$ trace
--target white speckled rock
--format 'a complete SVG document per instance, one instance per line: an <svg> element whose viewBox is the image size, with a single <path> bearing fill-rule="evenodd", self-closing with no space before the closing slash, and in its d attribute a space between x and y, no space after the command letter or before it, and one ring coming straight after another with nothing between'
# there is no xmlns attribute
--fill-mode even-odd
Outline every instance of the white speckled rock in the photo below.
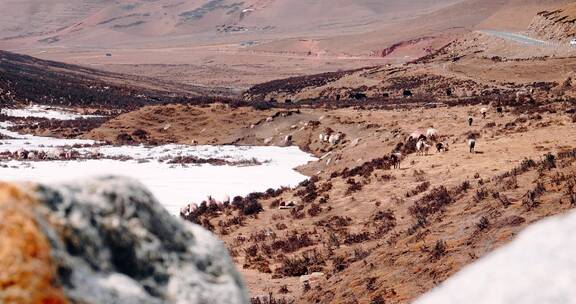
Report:
<svg viewBox="0 0 576 304"><path fill-rule="evenodd" d="M223 244L201 227L187 223L169 214L143 186L134 180L112 177L104 177L60 185L41 185L36 188L37 196L42 205L38 212L48 221L40 223L52 246L52 255L58 269L58 275L67 297L73 302L101 304L108 303L184 303L189 304L202 303L240 304L249 302L244 284Z"/></svg>
<svg viewBox="0 0 576 304"><path fill-rule="evenodd" d="M416 301L415 304L449 304L453 303L496 304L509 304L576 303L576 211L567 215L550 218L529 227L519 235L516 240L464 269L433 290Z"/></svg>

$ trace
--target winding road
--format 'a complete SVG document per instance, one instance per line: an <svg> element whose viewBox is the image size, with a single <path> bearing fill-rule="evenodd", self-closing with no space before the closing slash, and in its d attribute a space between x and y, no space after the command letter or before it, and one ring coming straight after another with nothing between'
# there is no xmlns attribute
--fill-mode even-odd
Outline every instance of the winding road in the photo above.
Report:
<svg viewBox="0 0 576 304"><path fill-rule="evenodd" d="M549 45L553 45L556 43L537 39L531 37L516 33L501 31L488 30L480 31L480 32L492 36L512 41L524 44L544 46Z"/></svg>

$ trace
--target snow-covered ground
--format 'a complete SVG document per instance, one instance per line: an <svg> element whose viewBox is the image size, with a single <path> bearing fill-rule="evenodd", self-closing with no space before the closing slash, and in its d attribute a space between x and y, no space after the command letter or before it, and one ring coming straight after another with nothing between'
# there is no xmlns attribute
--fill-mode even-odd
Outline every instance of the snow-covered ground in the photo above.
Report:
<svg viewBox="0 0 576 304"><path fill-rule="evenodd" d="M0 151L10 151L12 152L22 148L29 150L47 150L51 147L57 147L61 146L82 144L87 145L93 145L97 143L91 140L73 139L64 139L45 137L35 136L28 134L20 134L7 129L13 124L9 122L0 122L0 134L14 139L12 140L0 140Z"/></svg>
<svg viewBox="0 0 576 304"><path fill-rule="evenodd" d="M181 207L204 200L209 195L218 198L227 195L231 197L283 186L294 186L307 178L293 169L315 159L311 156L295 147L280 148L276 147L197 146L175 145L165 145L156 147L134 146L102 146L97 149L105 156L129 156L134 160L124 161L105 159L58 161L26 161L12 160L8 162L0 162L0 181L34 181L48 183L63 181L98 175L118 175L136 178L146 185L164 206L173 214L178 214ZM6 129L11 124L0 121L0 133L16 139L0 140L0 152L7 151L13 152L22 149L29 151L51 151L63 146L82 145L98 145L92 140L60 139L17 134ZM248 166L180 165L171 165L159 160L176 157L177 156L195 156L199 158L212 158L236 161L256 159L262 165ZM82 153L89 153L92 147L75 149Z"/></svg>
<svg viewBox="0 0 576 304"><path fill-rule="evenodd" d="M307 178L292 169L314 159L297 148L253 147L251 148L239 148L248 156L258 155L257 160L269 162L261 165L240 167L234 166L214 166L209 164L194 166L169 165L155 161L140 163L139 160L121 161L104 159L98 160L72 161L53 161L33 162L11 161L7 163L8 168L0 168L0 180L11 181L34 181L48 183L63 181L98 175L118 175L136 178L149 188L164 206L173 214L177 214L181 208L187 204L204 200L209 195L216 197L244 195L257 191L264 191L270 188L278 188L282 186L294 186ZM202 151L213 149L211 154L216 157L230 155L219 152L233 149L229 148L223 150L218 147L199 147ZM187 153L199 156L203 152L197 153L193 147ZM239 150L233 153L242 154Z"/></svg>
<svg viewBox="0 0 576 304"><path fill-rule="evenodd" d="M92 115L82 115L78 114L66 109L62 108L52 107L41 105L31 105L27 107L19 109L4 109L0 110L0 114L3 114L8 116L25 118L29 117L38 118L44 118L60 120L72 120L86 118L94 118L100 116Z"/></svg>
<svg viewBox="0 0 576 304"><path fill-rule="evenodd" d="M486 304L531 304L552 303L561 304L576 303L576 212L572 211L569 215L558 216L544 220L527 228L510 244L481 259L450 278L436 289L417 300L415 304L458 304L463 303Z"/></svg>

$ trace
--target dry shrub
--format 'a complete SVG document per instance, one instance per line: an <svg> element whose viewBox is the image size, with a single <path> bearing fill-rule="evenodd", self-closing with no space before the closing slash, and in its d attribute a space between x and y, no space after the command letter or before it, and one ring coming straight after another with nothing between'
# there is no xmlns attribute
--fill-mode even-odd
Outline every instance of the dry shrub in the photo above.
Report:
<svg viewBox="0 0 576 304"><path fill-rule="evenodd" d="M387 182L395 179L395 177L388 174L383 174L379 176L377 176L378 181L383 182Z"/></svg>
<svg viewBox="0 0 576 304"><path fill-rule="evenodd" d="M509 129L509 130L514 128L516 127L516 123L514 122L508 122L510 123L506 123L504 127L505 129Z"/></svg>
<svg viewBox="0 0 576 304"><path fill-rule="evenodd" d="M293 219L298 220L302 219L305 217L305 213L303 211L304 207L300 205L292 209L291 208L290 214Z"/></svg>
<svg viewBox="0 0 576 304"><path fill-rule="evenodd" d="M409 207L409 213L417 219L421 219L425 221L429 216L438 212L442 210L449 204L453 202L453 199L447 189L443 185L433 189L426 195L420 199L413 205Z"/></svg>
<svg viewBox="0 0 576 304"><path fill-rule="evenodd" d="M292 277L306 275L308 272L307 264L304 259L294 258L285 258L279 267L274 272L282 277Z"/></svg>
<svg viewBox="0 0 576 304"><path fill-rule="evenodd" d="M322 208L317 204L312 204L308 210L307 212L309 216L314 217L318 216L322 211Z"/></svg>
<svg viewBox="0 0 576 304"><path fill-rule="evenodd" d="M247 216L252 215L256 215L264 210L262 206L258 201L254 200L249 200L244 203L240 210L241 210L242 214Z"/></svg>
<svg viewBox="0 0 576 304"><path fill-rule="evenodd" d="M477 203L482 201L486 198L488 197L489 193L485 188L482 188L477 190L474 196L474 199Z"/></svg>
<svg viewBox="0 0 576 304"><path fill-rule="evenodd" d="M344 243L348 245L350 245L364 242L370 240L370 233L366 232L362 232L360 233L349 233L345 235L344 239Z"/></svg>
<svg viewBox="0 0 576 304"><path fill-rule="evenodd" d="M289 300L283 297L284 298L276 298L271 291L268 296L262 297L252 297L250 303L253 304L292 304L296 302L293 300Z"/></svg>
<svg viewBox="0 0 576 304"><path fill-rule="evenodd" d="M345 179L357 176L361 176L367 178L376 170L389 170L393 164L391 160L388 156L384 156L386 157L378 158L374 159L368 162L366 162L359 166L352 168L353 169L346 168L340 172L335 172L330 176L333 178L340 176Z"/></svg>
<svg viewBox="0 0 576 304"><path fill-rule="evenodd" d="M446 254L447 250L446 243L442 240L438 240L435 244L430 253L433 260L438 260L444 256Z"/></svg>
<svg viewBox="0 0 576 304"><path fill-rule="evenodd" d="M511 216L505 218L498 223L498 226L504 227L509 226L518 226L526 222L526 221L523 217L517 216Z"/></svg>
<svg viewBox="0 0 576 304"><path fill-rule="evenodd" d="M415 176L416 181L421 182L425 182L426 180L426 173L422 170L414 170L413 173L414 178Z"/></svg>
<svg viewBox="0 0 576 304"><path fill-rule="evenodd" d="M332 217L315 222L315 225L328 228L332 230L339 229L348 226L352 221L351 217L333 216Z"/></svg>
<svg viewBox="0 0 576 304"><path fill-rule="evenodd" d="M377 278L375 277L370 277L366 279L366 290L370 292L372 292L376 290L377 288L376 282L377 284Z"/></svg>
<svg viewBox="0 0 576 304"><path fill-rule="evenodd" d="M396 225L396 219L392 210L388 209L389 210L375 212L377 213L372 216L372 222L376 227L377 231L377 235L381 236L387 233L393 229Z"/></svg>
<svg viewBox="0 0 576 304"><path fill-rule="evenodd" d="M287 285L282 285L279 290L278 292L281 294L286 294L290 292Z"/></svg>
<svg viewBox="0 0 576 304"><path fill-rule="evenodd" d="M556 158L553 154L549 153L544 156L544 160L542 162L540 170L550 170L556 168Z"/></svg>
<svg viewBox="0 0 576 304"><path fill-rule="evenodd" d="M204 218L202 221L201 226L202 226L208 230L212 232L216 231L214 226L210 221L209 219Z"/></svg>
<svg viewBox="0 0 576 304"><path fill-rule="evenodd" d="M334 247L339 248L341 244L340 240L336 234L334 233L330 233L328 240L328 244L329 248L330 248Z"/></svg>
<svg viewBox="0 0 576 304"><path fill-rule="evenodd" d="M252 256L256 256L258 254L259 248L257 244L254 244L246 248L244 248L245 255L249 257Z"/></svg>
<svg viewBox="0 0 576 304"><path fill-rule="evenodd" d="M299 184L299 188L300 188L295 194L296 196L301 198L302 202L306 203L310 203L314 201L318 196L317 187L316 188L316 183L319 179L316 177L312 177L312 178Z"/></svg>
<svg viewBox="0 0 576 304"><path fill-rule="evenodd" d="M416 233L420 228L425 228L428 223L427 219L425 218L416 218L416 222L411 226L408 228L407 233L408 235L412 235Z"/></svg>
<svg viewBox="0 0 576 304"><path fill-rule="evenodd" d="M498 192L493 192L492 194L494 199L498 200L502 205L502 206L506 208L510 206L511 204L510 200L505 195L501 194Z"/></svg>
<svg viewBox="0 0 576 304"><path fill-rule="evenodd" d="M361 184L353 179L354 178L350 178L346 181L348 185L348 187L346 193L346 195L349 195L356 192L360 191L362 188L362 184Z"/></svg>
<svg viewBox="0 0 576 304"><path fill-rule="evenodd" d="M462 192L467 192L471 187L471 185L469 181L465 181L455 190L456 194L460 194Z"/></svg>
<svg viewBox="0 0 576 304"><path fill-rule="evenodd" d="M198 205L197 205L187 207L192 209L188 212L182 211L180 215L183 219L197 224L202 225L205 219L210 219L216 216L220 212L225 210L230 206L227 204L218 203L212 199L208 201L203 201Z"/></svg>
<svg viewBox="0 0 576 304"><path fill-rule="evenodd" d="M417 195L428 190L430 186L430 182L426 181L424 182L423 182L413 189L409 191L406 193L406 197L409 198Z"/></svg>
<svg viewBox="0 0 576 304"><path fill-rule="evenodd" d="M218 222L218 226L221 227L226 228L234 226L244 226L246 219L246 217L242 215L239 215L226 220L221 220Z"/></svg>
<svg viewBox="0 0 576 304"><path fill-rule="evenodd" d="M336 256L332 258L333 271L336 272L334 273L340 272L348 268L349 264L345 257L341 256Z"/></svg>
<svg viewBox="0 0 576 304"><path fill-rule="evenodd" d="M275 240L271 245L272 249L276 251L280 251L284 253L291 253L296 251L302 248L314 245L315 243L310 236L310 232L299 233L296 231L292 231L286 238L280 239Z"/></svg>
<svg viewBox="0 0 576 304"><path fill-rule="evenodd" d="M245 262L243 266L244 269L253 269L258 271L262 273L272 273L269 260L264 257L260 254L254 255L256 256L246 255L245 258L246 258Z"/></svg>
<svg viewBox="0 0 576 304"><path fill-rule="evenodd" d="M564 191L566 196L568 196L570 204L573 206L576 205L576 193L574 189L575 189L576 183L576 177L575 179L573 175L572 179L567 181L565 185L565 189Z"/></svg>
<svg viewBox="0 0 576 304"><path fill-rule="evenodd" d="M361 248L354 248L353 254L351 259L350 262L355 262L363 260L370 255L370 251L368 250L366 250L360 247Z"/></svg>
<svg viewBox="0 0 576 304"><path fill-rule="evenodd" d="M370 302L370 304L385 304L385 300L384 299L381 295L376 295L378 296L373 297Z"/></svg>
<svg viewBox="0 0 576 304"><path fill-rule="evenodd" d="M275 275L281 277L295 277L305 275L314 272L318 272L322 271L326 263L324 256L315 250L312 250L307 252L302 253L300 257L285 257L282 261L280 265L275 271Z"/></svg>
<svg viewBox="0 0 576 304"><path fill-rule="evenodd" d="M320 193L322 193L330 191L333 187L332 183L330 182L326 182L324 183L323 183L318 191Z"/></svg>
<svg viewBox="0 0 576 304"><path fill-rule="evenodd" d="M546 192L546 190L543 183L539 182L538 182L533 190L529 190L525 195L522 204L528 211L532 210L540 205L538 198Z"/></svg>
<svg viewBox="0 0 576 304"><path fill-rule="evenodd" d="M537 166L537 164L534 160L526 158L520 163L520 165L507 172L504 173L497 177L496 178L496 179L501 180L508 177L520 175L528 171Z"/></svg>
<svg viewBox="0 0 576 304"><path fill-rule="evenodd" d="M277 223L275 226L277 230L283 230L287 229L287 225L284 223Z"/></svg>
<svg viewBox="0 0 576 304"><path fill-rule="evenodd" d="M275 239L276 238L276 234L272 231L262 230L258 230L260 231L253 232L248 239L250 242L259 243L265 241L270 238Z"/></svg>
<svg viewBox="0 0 576 304"><path fill-rule="evenodd" d="M511 176L503 181L502 185L502 189L505 190L517 189L519 187L517 177L515 176Z"/></svg>
<svg viewBox="0 0 576 304"><path fill-rule="evenodd" d="M477 229L480 231L486 230L490 226L490 222L486 216L482 216L480 220L476 225Z"/></svg>

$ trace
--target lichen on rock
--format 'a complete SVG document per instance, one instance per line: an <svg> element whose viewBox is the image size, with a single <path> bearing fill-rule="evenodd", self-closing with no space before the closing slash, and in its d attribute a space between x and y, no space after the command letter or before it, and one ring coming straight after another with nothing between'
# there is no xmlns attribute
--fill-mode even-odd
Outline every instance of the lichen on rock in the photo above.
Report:
<svg viewBox="0 0 576 304"><path fill-rule="evenodd" d="M29 193L31 203L27 204L23 211L38 228L39 235L49 246L44 251L49 253L47 265L52 271L55 290L60 290L71 303L248 303L247 291L223 244L211 234L198 226L184 222L170 215L142 185L133 180L114 177L103 177L59 185L44 185L22 186L21 193ZM20 201L19 197L10 194L0 197L0 206L6 205L5 201ZM6 216L3 207L0 211L0 217Z"/></svg>
<svg viewBox="0 0 576 304"><path fill-rule="evenodd" d="M54 304L67 303L62 289L58 286L56 276L53 271L55 268L50 255L50 244L40 228L32 211L34 200L26 193L14 185L0 183L0 303L50 303Z"/></svg>

